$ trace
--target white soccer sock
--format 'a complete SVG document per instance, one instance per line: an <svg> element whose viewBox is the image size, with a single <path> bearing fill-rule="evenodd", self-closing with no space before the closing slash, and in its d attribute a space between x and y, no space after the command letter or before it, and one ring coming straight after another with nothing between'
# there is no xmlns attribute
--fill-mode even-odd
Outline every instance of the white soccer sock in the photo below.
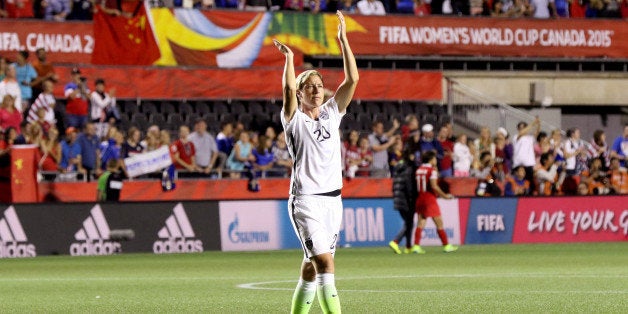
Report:
<svg viewBox="0 0 628 314"><path fill-rule="evenodd" d="M340 302L338 297L338 293L335 284L335 277L333 273L322 273L316 275L317 289L319 303L324 313L341 313Z"/></svg>
<svg viewBox="0 0 628 314"><path fill-rule="evenodd" d="M317 286L316 281L306 281L300 278L293 295L291 313L296 314L304 314L309 312L311 306L316 294Z"/></svg>

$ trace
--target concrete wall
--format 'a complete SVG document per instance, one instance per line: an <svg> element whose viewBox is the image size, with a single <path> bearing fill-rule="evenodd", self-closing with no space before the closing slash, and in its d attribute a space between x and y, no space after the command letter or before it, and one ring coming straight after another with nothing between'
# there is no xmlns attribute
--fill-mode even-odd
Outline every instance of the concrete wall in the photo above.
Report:
<svg viewBox="0 0 628 314"><path fill-rule="evenodd" d="M573 127L580 129L582 138L588 141L592 139L593 132L598 129L600 129L604 131L606 135L606 140L609 145L611 145L614 139L622 134L623 130L623 126L620 115L609 115L606 121L602 120L600 115L567 114L562 114L562 124L564 129L575 128Z"/></svg>

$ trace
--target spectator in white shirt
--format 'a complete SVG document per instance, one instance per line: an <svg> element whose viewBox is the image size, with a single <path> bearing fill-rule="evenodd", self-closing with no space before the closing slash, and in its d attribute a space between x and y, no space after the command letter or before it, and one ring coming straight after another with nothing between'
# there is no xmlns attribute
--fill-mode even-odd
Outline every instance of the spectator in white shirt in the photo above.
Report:
<svg viewBox="0 0 628 314"><path fill-rule="evenodd" d="M384 6L382 2L378 0L361 0L357 2L357 10L359 14L366 15L382 15L380 16L386 15L386 12Z"/></svg>
<svg viewBox="0 0 628 314"><path fill-rule="evenodd" d="M113 123L121 117L116 107L115 89L110 89L108 94L105 90L105 81L102 79L96 79L95 84L95 90L90 94L91 104L91 121L96 124L97 131L97 135L101 137L107 134L108 126L110 120L114 120Z"/></svg>
<svg viewBox="0 0 628 314"><path fill-rule="evenodd" d="M534 151L534 146L537 136L540 131L540 121L538 117L529 125L525 122L520 122L517 126L518 134L514 135L513 146L514 146L513 153L513 169L519 166L523 166L526 172L525 179L531 183L530 190L534 190L534 168L536 164L536 159ZM529 134L533 131L533 134Z"/></svg>
<svg viewBox="0 0 628 314"><path fill-rule="evenodd" d="M551 17L554 18L558 17L554 0L531 0L530 3L532 7L533 13L533 18L547 19Z"/></svg>
<svg viewBox="0 0 628 314"><path fill-rule="evenodd" d="M15 64L11 64L7 66L6 75L2 81L0 81L0 102L6 94L13 96L14 102L14 106L19 112L23 112L22 103L21 92L19 84L16 79L16 69Z"/></svg>
<svg viewBox="0 0 628 314"><path fill-rule="evenodd" d="M469 148L467 144L467 134L460 134L454 146L452 158L454 162L453 169L454 167L454 177L468 177L469 173L474 157Z"/></svg>
<svg viewBox="0 0 628 314"><path fill-rule="evenodd" d="M217 164L218 156L218 150L215 138L211 134L207 132L207 123L202 119L200 118L196 120L194 127L194 132L188 136L188 140L193 143L196 151L195 158L197 170L205 174L209 174L216 169L221 174L222 164ZM224 164L225 160L222 160L223 165Z"/></svg>

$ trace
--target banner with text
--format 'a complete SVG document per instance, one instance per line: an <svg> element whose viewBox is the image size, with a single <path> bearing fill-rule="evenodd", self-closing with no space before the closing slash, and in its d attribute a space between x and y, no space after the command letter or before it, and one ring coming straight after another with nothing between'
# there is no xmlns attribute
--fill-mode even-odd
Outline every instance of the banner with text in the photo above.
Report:
<svg viewBox="0 0 628 314"><path fill-rule="evenodd" d="M628 240L628 204L626 196L596 196L594 197L547 198L519 198L513 239L513 243L589 242L602 241L623 241Z"/></svg>
<svg viewBox="0 0 628 314"><path fill-rule="evenodd" d="M517 205L518 198L472 198L470 206L469 215L467 221L465 244L509 243L512 242Z"/></svg>
<svg viewBox="0 0 628 314"><path fill-rule="evenodd" d="M299 248L300 246L296 236L293 236L292 228L288 218L287 207L282 206L284 202L283 201L233 201L219 202L221 239L221 247L223 251L248 251L271 250L290 248ZM287 221L287 224L282 222Z"/></svg>
<svg viewBox="0 0 628 314"><path fill-rule="evenodd" d="M144 174L146 174L161 170L171 165L172 161L168 147L164 145L153 151L132 156L124 159L124 163L128 174L131 178Z"/></svg>
<svg viewBox="0 0 628 314"><path fill-rule="evenodd" d="M628 58L628 20L597 20L569 19L559 20L431 17L399 16L394 18L353 15L346 17L348 37L355 55L423 56L428 55L521 56L530 57L593 57ZM156 65L169 65L239 67L283 65L283 57L271 43L274 38L284 41L294 49L296 55L341 55L336 38L337 19L331 14L311 14L284 12L265 13L186 10L152 9L145 20L140 24L152 30L158 50ZM42 46L48 53L48 61L55 63L91 64L95 41L95 25L90 22L55 22L0 19L0 55L12 57L12 53L21 50L33 51ZM120 41L129 37L128 29L121 33L116 29L96 27L96 31L110 33L99 37L99 46L103 49L94 61L98 64L118 65L120 55L115 53L108 54L105 50L120 47Z"/></svg>
<svg viewBox="0 0 628 314"><path fill-rule="evenodd" d="M389 17L353 16L354 20L363 27L363 31L349 32L348 37L355 53L361 55L455 55L500 56L551 57L599 57L628 58L628 20L595 20L573 19L550 20L532 19L462 18L432 17L400 17L393 19Z"/></svg>
<svg viewBox="0 0 628 314"><path fill-rule="evenodd" d="M30 204L0 205L0 258L33 257L43 255L71 255L75 256L94 255L105 255L142 252L159 254L180 253L199 253L204 251L220 249L220 234L217 202L161 202L141 203L86 203Z"/></svg>
<svg viewBox="0 0 628 314"><path fill-rule="evenodd" d="M27 20L4 19L0 21L0 55L7 57L10 61L15 61L15 53L22 50L34 52L37 48L44 48L47 52L47 61L54 63L62 63L85 64L91 63L91 55L93 51L95 42L93 35L93 28L91 22L50 22Z"/></svg>

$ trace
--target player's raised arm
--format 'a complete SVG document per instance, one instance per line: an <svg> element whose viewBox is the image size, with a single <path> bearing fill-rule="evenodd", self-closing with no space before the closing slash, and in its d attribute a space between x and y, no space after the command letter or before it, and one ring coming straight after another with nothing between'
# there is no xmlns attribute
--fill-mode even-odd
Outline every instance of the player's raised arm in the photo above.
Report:
<svg viewBox="0 0 628 314"><path fill-rule="evenodd" d="M341 11L336 12L339 21L338 32L338 38L342 52L345 78L338 88L334 97L335 100L338 105L339 112L345 111L349 104L352 98L358 82L359 76L355 58L349 45L346 33L346 25L344 17Z"/></svg>
<svg viewBox="0 0 628 314"><path fill-rule="evenodd" d="M282 81L283 99L283 108L286 121L290 121L296 111L298 104L296 95L297 91L294 64L294 55L290 48L275 39L273 41L275 45L286 58Z"/></svg>

